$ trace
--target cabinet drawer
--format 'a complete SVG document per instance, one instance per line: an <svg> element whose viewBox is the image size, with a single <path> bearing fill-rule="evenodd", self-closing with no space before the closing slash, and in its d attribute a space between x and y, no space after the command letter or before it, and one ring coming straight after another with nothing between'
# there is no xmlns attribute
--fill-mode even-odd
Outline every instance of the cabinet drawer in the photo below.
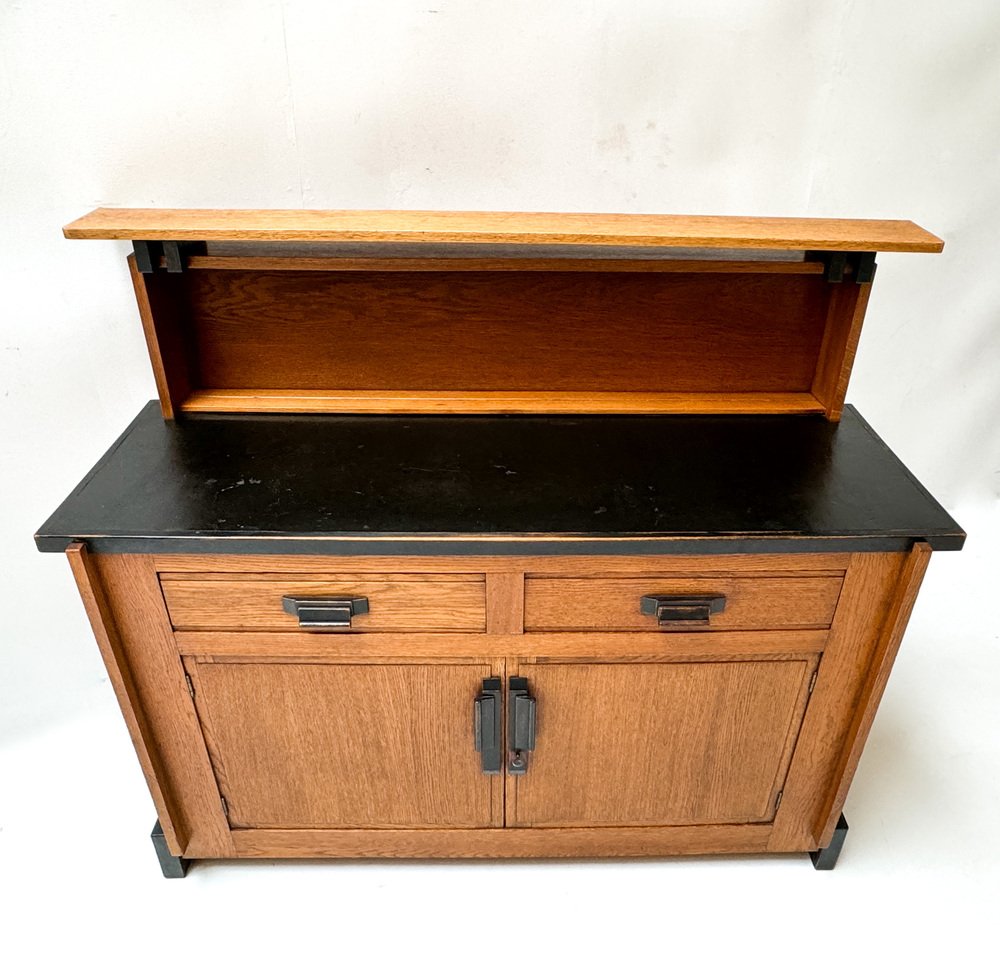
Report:
<svg viewBox="0 0 1000 962"><path fill-rule="evenodd" d="M405 631L485 631L485 576L480 574L347 574L323 575L179 574L161 573L160 582L173 627L180 630L294 630L302 626L299 616L286 610L285 598L301 599L302 607L314 607L311 602L364 599L343 630L354 632Z"/></svg>
<svg viewBox="0 0 1000 962"><path fill-rule="evenodd" d="M525 582L525 629L540 631L579 630L621 631L823 628L830 626L843 582L840 575L809 576L687 577L572 578L528 576Z"/></svg>

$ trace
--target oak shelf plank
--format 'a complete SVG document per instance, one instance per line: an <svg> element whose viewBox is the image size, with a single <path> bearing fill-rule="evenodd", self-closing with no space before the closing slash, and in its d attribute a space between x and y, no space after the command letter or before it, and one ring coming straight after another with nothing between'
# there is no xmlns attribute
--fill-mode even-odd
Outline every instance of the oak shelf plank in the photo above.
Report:
<svg viewBox="0 0 1000 962"><path fill-rule="evenodd" d="M944 249L942 240L909 220L705 216L642 214L351 210L278 210L105 208L99 208L65 226L63 235L71 239L128 239L198 241L288 241L396 243L403 242L477 244L645 246L785 250L880 251L937 253Z"/></svg>
<svg viewBox="0 0 1000 962"><path fill-rule="evenodd" d="M498 414L534 413L539 414L663 414L686 413L724 414L821 414L825 407L808 392L744 392L728 394L715 393L526 391L356 391L232 389L199 389L192 392L179 406L184 413L239 413L251 410L258 413L401 414L437 413Z"/></svg>

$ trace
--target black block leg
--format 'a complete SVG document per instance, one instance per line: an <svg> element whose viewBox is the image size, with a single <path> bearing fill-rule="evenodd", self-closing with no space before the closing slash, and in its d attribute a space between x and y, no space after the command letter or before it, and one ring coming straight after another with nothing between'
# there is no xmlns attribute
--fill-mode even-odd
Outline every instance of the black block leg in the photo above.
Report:
<svg viewBox="0 0 1000 962"><path fill-rule="evenodd" d="M157 820L150 835L164 878L183 878L186 874L189 863L189 860L182 857L172 855L169 851L159 820Z"/></svg>
<svg viewBox="0 0 1000 962"><path fill-rule="evenodd" d="M835 828L830 844L825 848L809 853L816 870L831 870L835 868L842 850L849 826L842 812Z"/></svg>

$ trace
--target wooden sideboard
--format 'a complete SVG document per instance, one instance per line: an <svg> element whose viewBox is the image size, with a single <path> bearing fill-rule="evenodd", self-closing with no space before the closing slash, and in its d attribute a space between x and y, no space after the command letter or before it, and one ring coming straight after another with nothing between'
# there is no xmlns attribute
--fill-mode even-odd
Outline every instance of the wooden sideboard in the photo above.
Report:
<svg viewBox="0 0 1000 962"><path fill-rule="evenodd" d="M843 805L932 549L960 549L965 535L844 399L879 250L935 252L941 241L909 222L583 215L281 211L96 211L66 228L67 237L133 240L130 268L159 393L35 536L40 550L67 552L157 810L153 840L165 875L183 875L188 860L242 857L477 857L809 852L818 868L833 868L846 832Z"/></svg>

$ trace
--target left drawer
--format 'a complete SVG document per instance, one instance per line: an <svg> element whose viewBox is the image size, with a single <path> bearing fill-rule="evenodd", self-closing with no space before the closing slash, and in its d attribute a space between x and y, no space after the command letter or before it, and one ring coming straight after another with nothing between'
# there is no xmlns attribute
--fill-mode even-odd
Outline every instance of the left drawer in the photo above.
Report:
<svg viewBox="0 0 1000 962"><path fill-rule="evenodd" d="M159 580L173 627L179 630L299 630L301 616L288 612L284 598L304 599L303 607L315 601L316 606L344 599L365 599L357 608L368 610L351 615L348 626L339 629L353 632L486 631L485 575L481 574L388 574L380 573L292 574L162 573Z"/></svg>

